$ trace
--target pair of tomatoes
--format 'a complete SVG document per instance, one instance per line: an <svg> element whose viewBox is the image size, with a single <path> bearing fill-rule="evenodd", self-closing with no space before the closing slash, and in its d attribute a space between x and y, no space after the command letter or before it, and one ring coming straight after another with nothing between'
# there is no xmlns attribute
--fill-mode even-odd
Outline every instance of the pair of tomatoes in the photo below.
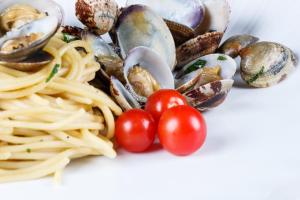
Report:
<svg viewBox="0 0 300 200"><path fill-rule="evenodd" d="M204 143L206 136L206 123L200 112L188 105L184 96L183 96L175 90L160 90L149 97L145 107L145 111L140 109L134 109L126 112L121 116L118 119L116 123L116 136L118 144L130 152L142 152L147 150L154 142L156 133L158 133L160 142L165 149L174 154L182 156L191 154L198 150Z"/></svg>

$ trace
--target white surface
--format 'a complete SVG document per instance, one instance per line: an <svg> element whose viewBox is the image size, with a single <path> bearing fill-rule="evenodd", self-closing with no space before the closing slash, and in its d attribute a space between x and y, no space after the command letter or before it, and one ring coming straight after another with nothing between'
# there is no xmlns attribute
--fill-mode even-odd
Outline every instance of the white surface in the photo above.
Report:
<svg viewBox="0 0 300 200"><path fill-rule="evenodd" d="M0 185L0 198L12 200L26 199L35 200L95 199L116 200L122 199L139 200L168 199L177 200L221 200L300 200L300 125L299 121L300 107L299 79L300 71L298 70L290 78L279 85L268 89L246 89L241 85L233 89L226 102L220 107L213 111L204 114L208 124L208 137L204 148L193 156L181 158L173 156L161 150L146 154L137 155L121 152L116 160L109 160L105 158L89 158L73 162L65 171L62 186L54 186L49 178L35 181ZM280 42L292 48L299 56L300 52L299 24L300 12L300 0L231 0L232 10L232 18L227 36L239 33L249 33L257 35L262 39ZM68 18L67 23L74 23L73 12L73 0L57 0L65 7Z"/></svg>

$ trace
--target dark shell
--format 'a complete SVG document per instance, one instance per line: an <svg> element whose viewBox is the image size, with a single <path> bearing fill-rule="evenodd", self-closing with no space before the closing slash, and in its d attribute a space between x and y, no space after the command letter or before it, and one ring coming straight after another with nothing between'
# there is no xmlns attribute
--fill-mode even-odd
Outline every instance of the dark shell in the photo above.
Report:
<svg viewBox="0 0 300 200"><path fill-rule="evenodd" d="M220 43L223 36L223 33L219 32L211 32L201 35L200 35L188 41L181 45L176 49L177 57L177 66L180 67L202 56L214 53L218 47Z"/></svg>

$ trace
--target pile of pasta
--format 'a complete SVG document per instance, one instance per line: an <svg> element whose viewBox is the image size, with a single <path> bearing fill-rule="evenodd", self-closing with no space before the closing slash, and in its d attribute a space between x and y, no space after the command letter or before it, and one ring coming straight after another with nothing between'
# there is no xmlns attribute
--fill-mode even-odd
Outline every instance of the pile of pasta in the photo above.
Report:
<svg viewBox="0 0 300 200"><path fill-rule="evenodd" d="M95 60L90 46L86 42L79 40L67 43L62 40L63 36L59 31L50 41L44 50L54 56L54 61L35 72L23 72L0 65L0 182L5 182L27 180L52 175L59 180L64 169L71 159L92 155L103 155L113 159L116 155L111 140L114 135L114 115L119 115L123 112L116 103L103 92L90 85L88 82L95 78L95 73L99 70L100 66Z"/></svg>

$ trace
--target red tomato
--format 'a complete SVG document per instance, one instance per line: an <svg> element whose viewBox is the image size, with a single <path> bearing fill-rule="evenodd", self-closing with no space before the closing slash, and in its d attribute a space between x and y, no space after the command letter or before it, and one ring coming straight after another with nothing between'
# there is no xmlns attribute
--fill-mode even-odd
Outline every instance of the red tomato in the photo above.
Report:
<svg viewBox="0 0 300 200"><path fill-rule="evenodd" d="M201 113L197 110L189 106L177 106L166 111L162 116L159 122L158 129L159 138L162 145L165 149L172 153L176 155L183 156L191 154L198 150L204 143L206 136L206 124L204 119Z"/></svg>
<svg viewBox="0 0 300 200"><path fill-rule="evenodd" d="M148 113L142 110L138 109L134 109L126 112L117 119L116 124L116 137L118 144L128 151L133 152L142 152L148 149L153 143L155 138L156 126L155 122L152 116Z"/></svg>
<svg viewBox="0 0 300 200"><path fill-rule="evenodd" d="M149 97L145 107L145 110L151 114L157 122L158 122L161 116L164 112L170 108L181 105L188 105L188 104L184 96L179 93L178 91L174 90L167 89L163 89L156 92Z"/></svg>

